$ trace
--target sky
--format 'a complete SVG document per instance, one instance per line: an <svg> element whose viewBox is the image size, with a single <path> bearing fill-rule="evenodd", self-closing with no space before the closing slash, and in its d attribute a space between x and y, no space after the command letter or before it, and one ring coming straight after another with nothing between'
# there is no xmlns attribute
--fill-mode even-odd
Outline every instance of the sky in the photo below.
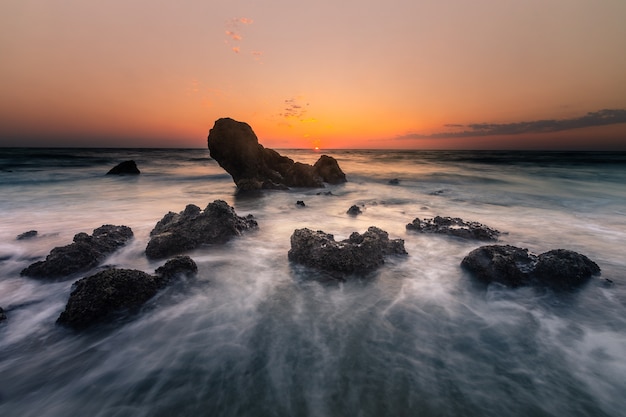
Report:
<svg viewBox="0 0 626 417"><path fill-rule="evenodd" d="M217 118L230 117L250 124L264 146L276 148L533 149L626 150L626 1L622 0L238 0L108 0L104 2L77 0L3 0L0 4L0 146L206 147L207 134Z"/></svg>

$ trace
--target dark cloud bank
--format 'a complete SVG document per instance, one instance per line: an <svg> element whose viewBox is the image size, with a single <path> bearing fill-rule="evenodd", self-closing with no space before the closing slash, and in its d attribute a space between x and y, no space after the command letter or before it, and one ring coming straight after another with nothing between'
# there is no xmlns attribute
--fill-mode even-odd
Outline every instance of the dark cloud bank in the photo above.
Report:
<svg viewBox="0 0 626 417"><path fill-rule="evenodd" d="M465 125L453 124L446 124L445 127L450 128L462 128L465 130L453 132L441 132L428 135L416 134L409 134L397 137L398 140L409 139L438 138L456 138L471 137L527 134L556 132L581 128L626 123L626 110L622 109L605 109L595 112L590 112L583 116L575 118L558 120L554 119L521 122L500 124L488 123L477 123Z"/></svg>

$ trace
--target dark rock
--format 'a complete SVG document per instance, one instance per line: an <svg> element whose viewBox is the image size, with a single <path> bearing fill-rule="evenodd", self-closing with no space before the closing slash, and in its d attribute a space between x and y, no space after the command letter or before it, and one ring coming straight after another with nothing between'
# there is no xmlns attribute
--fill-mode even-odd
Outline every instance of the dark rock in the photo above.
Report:
<svg viewBox="0 0 626 417"><path fill-rule="evenodd" d="M33 238L37 236L38 234L39 233L35 230L31 230L21 234L16 237L16 240L24 240Z"/></svg>
<svg viewBox="0 0 626 417"><path fill-rule="evenodd" d="M122 315L133 314L160 290L172 282L172 280L181 274L194 275L197 271L197 267L194 261L185 255L170 260L156 270L154 276L138 270L122 269L108 269L82 279L76 282L64 310L57 319L57 323L77 330L81 330L100 323L104 323Z"/></svg>
<svg viewBox="0 0 626 417"><path fill-rule="evenodd" d="M208 136L208 147L212 158L231 175L238 189L245 191L263 189L287 189L287 187L324 187L324 181L334 184L345 181L345 176L334 158L322 155L314 166L297 162L259 144L257 137L249 125L229 118L217 119Z"/></svg>
<svg viewBox="0 0 626 417"><path fill-rule="evenodd" d="M163 266L156 269L155 274L163 279L166 283L171 281L179 275L195 275L198 269L196 263L188 256L177 256L167 261Z"/></svg>
<svg viewBox="0 0 626 417"><path fill-rule="evenodd" d="M443 217L437 216L433 219L427 219L421 220L417 217L410 223L405 226L407 230L425 233L433 233L450 235L462 238L486 241L494 241L498 239L500 232L477 222L467 222L459 218Z"/></svg>
<svg viewBox="0 0 626 417"><path fill-rule="evenodd" d="M5 321L7 318L6 314L5 314L3 309L0 306L0 322Z"/></svg>
<svg viewBox="0 0 626 417"><path fill-rule="evenodd" d="M316 193L316 195L333 196L334 194L330 191L326 191L328 192L320 192Z"/></svg>
<svg viewBox="0 0 626 417"><path fill-rule="evenodd" d="M572 251L561 249L553 250L537 256L529 253L527 249L523 249L508 245L492 245L480 247L470 252L461 262L461 266L471 272L475 278L485 283L497 282L514 287L525 285L534 285L561 288L571 288L581 285L592 276L600 273L600 268L585 256Z"/></svg>
<svg viewBox="0 0 626 417"><path fill-rule="evenodd" d="M234 236L238 236L247 230L256 228L259 226L251 214L244 218L236 215L235 210L222 200L215 200L202 211L197 206L190 204L180 213L169 212L156 225L150 234L151 238L146 248L146 256L151 259L161 259L195 249L204 244L224 243Z"/></svg>
<svg viewBox="0 0 626 417"><path fill-rule="evenodd" d="M536 279L542 282L550 282L552 285L566 287L574 287L584 283L592 276L600 273L600 267L586 256L573 251L562 249L555 249L539 255L537 263L533 273Z"/></svg>
<svg viewBox="0 0 626 417"><path fill-rule="evenodd" d="M140 174L140 170L138 168L134 160L129 160L120 163L110 170L108 171L106 175L136 175Z"/></svg>
<svg viewBox="0 0 626 417"><path fill-rule="evenodd" d="M132 230L126 226L103 225L93 231L91 236L84 233L79 233L74 236L73 243L66 246L53 248L45 260L36 262L21 271L21 275L38 278L59 279L80 272L84 272L99 265L108 256L127 243L133 236Z"/></svg>
<svg viewBox="0 0 626 417"><path fill-rule="evenodd" d="M305 201L299 200L296 203L296 205L299 207L304 207L306 206L304 202Z"/></svg>
<svg viewBox="0 0 626 417"><path fill-rule="evenodd" d="M387 182L391 185L399 185L400 181L398 178L395 178L390 180Z"/></svg>
<svg viewBox="0 0 626 417"><path fill-rule="evenodd" d="M356 216L362 213L361 209L356 205L352 205L347 211L346 213L352 216Z"/></svg>
<svg viewBox="0 0 626 417"><path fill-rule="evenodd" d="M389 239L387 232L372 226L363 235L355 232L347 239L340 242L336 242L333 235L318 231L313 231L307 228L296 229L291 237L291 248L288 253L289 260L311 267L333 273L345 274L364 273L374 270L384 263L384 257L388 255L406 255L403 239Z"/></svg>
<svg viewBox="0 0 626 417"><path fill-rule="evenodd" d="M321 177L324 182L331 184L338 184L347 182L345 173L344 173L339 166L337 161L333 158L326 155L322 155L314 165L315 170L317 174Z"/></svg>

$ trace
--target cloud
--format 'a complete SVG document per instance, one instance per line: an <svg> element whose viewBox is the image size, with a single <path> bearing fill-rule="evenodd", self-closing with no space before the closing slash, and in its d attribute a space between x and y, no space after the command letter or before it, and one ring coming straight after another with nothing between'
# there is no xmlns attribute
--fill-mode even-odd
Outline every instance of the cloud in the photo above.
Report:
<svg viewBox="0 0 626 417"><path fill-rule="evenodd" d="M626 110L622 109L604 109L594 112L590 112L583 116L567 119L551 119L506 123L501 124L491 123L474 123L466 125L452 124L445 124L444 127L451 128L461 128L461 131L456 131L440 132L427 135L415 133L399 136L395 139L402 140L407 139L440 138L453 138L528 134L557 132L575 129L615 124L626 123Z"/></svg>
<svg viewBox="0 0 626 417"><path fill-rule="evenodd" d="M240 46L232 46L230 42L239 42L243 40L243 36L241 33L242 26L252 24L253 20L249 18L242 17L238 18L234 18L227 21L226 24L225 33L228 37L225 41L226 45L230 47L233 52L238 53L240 52L241 48Z"/></svg>
<svg viewBox="0 0 626 417"><path fill-rule="evenodd" d="M283 112L279 115L286 119L296 119L302 121L307 113L308 109L309 103L304 104L299 102L299 98L292 98L284 100L285 106Z"/></svg>

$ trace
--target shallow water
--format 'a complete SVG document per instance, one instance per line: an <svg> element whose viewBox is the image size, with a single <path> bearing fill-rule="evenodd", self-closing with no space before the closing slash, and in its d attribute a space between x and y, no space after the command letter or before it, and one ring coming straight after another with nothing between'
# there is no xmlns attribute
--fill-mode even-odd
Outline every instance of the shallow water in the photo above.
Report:
<svg viewBox="0 0 626 417"><path fill-rule="evenodd" d="M626 404L626 261L623 254L626 230L626 154L572 153L329 151L338 160L350 182L322 190L297 190L237 196L232 180L203 150L46 150L0 149L0 303L9 318L0 325L0 416L214 416L505 416L622 416ZM75 280L47 283L18 276L21 269L46 255L53 247L69 244L73 235L108 223L130 225L136 238L104 263L151 272L163 262L149 262L143 254L150 231L167 211L181 211L189 202L203 207L217 198L232 204L239 215L254 214L260 229L221 246L208 246L189 253L199 266L199 274L165 289L136 316L112 326L78 334L55 325ZM603 272L578 291L558 293L540 289L477 285L459 266L461 258L480 244L453 238L406 233L405 226L410 220L438 215L460 217L501 230L501 242L526 247L537 253L560 247L582 252L598 263ZM289 238L295 228L321 229L342 239L373 224L389 232L391 238L404 238L409 257L389 258L377 272L342 283L327 282L327 276L288 262ZM125 159L134 159L142 172L138 177L106 177L106 170ZM280 151L299 161L314 162L320 154L310 151ZM14 237L32 228L39 231L37 239L17 241ZM355 218L345 214L352 204L362 205L363 213ZM295 201L303 200L307 207L297 208ZM398 186L387 182L398 177Z"/></svg>

